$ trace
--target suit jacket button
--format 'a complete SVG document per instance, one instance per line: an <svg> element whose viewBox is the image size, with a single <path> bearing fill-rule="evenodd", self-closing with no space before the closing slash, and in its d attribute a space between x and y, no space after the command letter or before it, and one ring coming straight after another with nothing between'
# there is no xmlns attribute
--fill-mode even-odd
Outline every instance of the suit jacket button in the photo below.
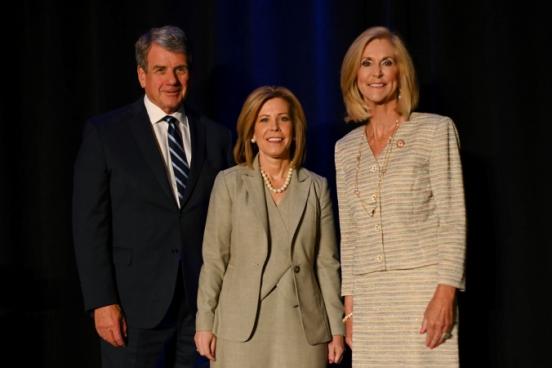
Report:
<svg viewBox="0 0 552 368"><path fill-rule="evenodd" d="M173 254L178 254L179 252L179 250L177 249L172 249L171 252Z"/></svg>
<svg viewBox="0 0 552 368"><path fill-rule="evenodd" d="M300 266L295 266L293 269L293 270L295 273L299 273L300 271Z"/></svg>

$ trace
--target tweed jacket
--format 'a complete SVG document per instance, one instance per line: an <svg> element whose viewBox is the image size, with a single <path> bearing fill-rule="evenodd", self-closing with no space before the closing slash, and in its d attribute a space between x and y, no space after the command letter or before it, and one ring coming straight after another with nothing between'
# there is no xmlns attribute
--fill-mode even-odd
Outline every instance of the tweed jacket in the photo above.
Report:
<svg viewBox="0 0 552 368"><path fill-rule="evenodd" d="M367 142L363 126L356 128L338 141L335 147L336 176L341 237L342 295L353 295L353 276L380 271L410 269L433 265L438 265L438 282L463 289L464 285L465 233L466 226L462 172L459 152L459 139L454 123L450 118L429 113L412 113L409 121L402 123L394 136L391 146L385 148L376 160ZM387 169L380 183L379 168L385 164L387 154Z"/></svg>
<svg viewBox="0 0 552 368"><path fill-rule="evenodd" d="M256 158L253 169L242 164L220 172L215 181L210 201L203 245L203 265L200 275L196 329L213 331L216 336L235 341L245 341L252 335L261 298L262 279L275 279L274 274L263 277L264 267L268 254L269 228L263 182ZM293 172L296 177L295 186L289 187L286 200L292 205L290 218L292 238L289 254L289 267L291 267L296 291L295 296L306 338L311 345L330 341L332 335L343 335L342 306L340 291L339 265L330 195L326 179L302 168Z"/></svg>

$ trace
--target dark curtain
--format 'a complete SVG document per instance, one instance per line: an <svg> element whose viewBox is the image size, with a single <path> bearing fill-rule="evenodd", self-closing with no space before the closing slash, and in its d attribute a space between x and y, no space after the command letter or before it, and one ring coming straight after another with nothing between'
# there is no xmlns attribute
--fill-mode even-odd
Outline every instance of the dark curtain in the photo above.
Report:
<svg viewBox="0 0 552 368"><path fill-rule="evenodd" d="M459 296L461 357L462 367L548 367L547 350L552 340L552 324L549 304L551 247L549 231L550 191L544 177L550 164L550 68L546 53L552 41L547 12L534 0L507 5L499 1L313 1L244 1L198 0L119 1L87 0L68 2L20 0L2 8L2 37L0 119L1 210L0 245L0 325L3 337L1 361L12 361L14 366L45 367L99 367L98 344L91 319L84 315L72 247L70 213L73 165L84 120L142 97L137 78L132 46L139 35L152 26L174 24L183 27L192 41L193 64L190 102L211 117L233 129L240 107L250 90L264 84L285 85L295 92L306 110L308 125L307 167L327 177L334 184L333 152L334 142L352 128L343 123L344 110L339 89L340 64L346 50L355 37L368 26L383 24L400 33L412 54L421 84L421 103L418 110L448 115L457 123L462 143L468 217L467 290ZM341 366L351 366L347 358Z"/></svg>

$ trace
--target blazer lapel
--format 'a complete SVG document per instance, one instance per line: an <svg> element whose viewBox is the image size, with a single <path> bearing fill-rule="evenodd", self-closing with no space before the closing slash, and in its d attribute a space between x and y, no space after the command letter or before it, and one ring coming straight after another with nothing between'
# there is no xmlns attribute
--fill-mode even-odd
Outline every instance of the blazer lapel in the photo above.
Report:
<svg viewBox="0 0 552 368"><path fill-rule="evenodd" d="M291 189L288 194L289 198L285 199L290 203L290 232L292 243L295 238L296 232L306 207L311 185L311 178L306 174L304 170L299 169L295 171L296 179L296 186Z"/></svg>
<svg viewBox="0 0 552 368"><path fill-rule="evenodd" d="M201 123L199 117L191 111L189 115L187 112L188 123L190 128L190 134L192 153L192 159L190 167L190 175L188 179L183 199L181 205L181 209L184 208L189 199L198 180L205 159L206 139L205 127Z"/></svg>
<svg viewBox="0 0 552 368"><path fill-rule="evenodd" d="M133 107L133 115L128 121L129 129L132 133L148 165L152 170L155 177L165 193L170 199L173 204L176 205L176 200L173 195L167 175L165 164L156 141L155 134L152 127L146 110L142 100L138 100Z"/></svg>
<svg viewBox="0 0 552 368"><path fill-rule="evenodd" d="M266 205L266 200L264 194L264 186L260 172L258 162L258 158L256 157L253 163L253 171L249 168L244 168L244 172L243 176L249 202L248 204L252 206L257 214L257 217L260 221L266 234L268 234L268 211Z"/></svg>
<svg viewBox="0 0 552 368"><path fill-rule="evenodd" d="M304 170L299 169L295 171L296 179L296 185L288 193L289 197L285 200L290 202L290 233L292 242L295 237L296 232L306 207L311 185L311 180L310 176L306 174ZM246 168L244 170L244 182L247 188L247 192L250 202L257 213L257 216L261 222L266 233L268 234L268 211L266 205L266 201L264 193L264 186L259 168L257 156L253 163L253 170Z"/></svg>

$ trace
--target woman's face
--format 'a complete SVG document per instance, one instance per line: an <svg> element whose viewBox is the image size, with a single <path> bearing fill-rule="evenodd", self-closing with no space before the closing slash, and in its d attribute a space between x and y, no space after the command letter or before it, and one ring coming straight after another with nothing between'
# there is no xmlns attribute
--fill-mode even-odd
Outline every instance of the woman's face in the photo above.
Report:
<svg viewBox="0 0 552 368"><path fill-rule="evenodd" d="M254 125L254 138L259 149L259 153L262 159L268 158L286 160L290 160L290 150L292 139L293 129L293 125L290 114L289 105L284 99L277 97L266 101L260 109Z"/></svg>
<svg viewBox="0 0 552 368"><path fill-rule="evenodd" d="M389 40L385 39L374 39L366 45L362 54L359 68L357 74L357 84L365 103L369 105L383 105L396 99L399 81L399 72L397 63L395 57L395 49Z"/></svg>

